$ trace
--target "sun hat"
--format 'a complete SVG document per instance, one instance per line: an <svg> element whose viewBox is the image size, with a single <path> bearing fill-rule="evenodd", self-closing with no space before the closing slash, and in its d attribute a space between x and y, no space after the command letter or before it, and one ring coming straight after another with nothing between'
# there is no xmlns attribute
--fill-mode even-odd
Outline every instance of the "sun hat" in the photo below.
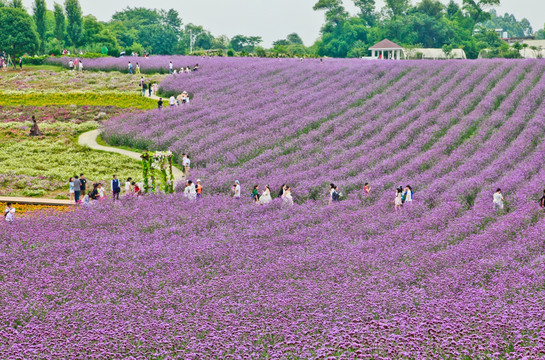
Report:
<svg viewBox="0 0 545 360"><path fill-rule="evenodd" d="M236 184L240 184L240 183L237 179L235 182Z"/></svg>

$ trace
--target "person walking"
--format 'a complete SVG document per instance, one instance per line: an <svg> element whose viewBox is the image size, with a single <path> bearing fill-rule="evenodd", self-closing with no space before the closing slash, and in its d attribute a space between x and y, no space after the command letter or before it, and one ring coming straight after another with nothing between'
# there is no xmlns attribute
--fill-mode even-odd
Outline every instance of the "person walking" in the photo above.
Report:
<svg viewBox="0 0 545 360"><path fill-rule="evenodd" d="M172 61L170 61L169 66L169 74L172 75L173 73L173 65Z"/></svg>
<svg viewBox="0 0 545 360"><path fill-rule="evenodd" d="M11 223L13 222L15 218L15 214L16 210L15 209L10 202L8 202L4 211L4 214L5 220L7 223Z"/></svg>
<svg viewBox="0 0 545 360"><path fill-rule="evenodd" d="M149 97L153 96L152 95L152 82L150 80L148 87L148 89Z"/></svg>
<svg viewBox="0 0 545 360"><path fill-rule="evenodd" d="M293 198L291 194L291 189L288 185L282 197L282 205L286 207L290 207L294 205Z"/></svg>
<svg viewBox="0 0 545 360"><path fill-rule="evenodd" d="M259 195L258 191L259 187L258 185L255 185L252 192L251 197L254 202L254 203L258 204L259 202Z"/></svg>
<svg viewBox="0 0 545 360"><path fill-rule="evenodd" d="M182 156L183 156L182 163L184 169L184 173L186 178L189 177L191 164L191 161L186 153L183 153Z"/></svg>
<svg viewBox="0 0 545 360"><path fill-rule="evenodd" d="M83 70L83 63L81 60L79 63L79 72L82 72Z"/></svg>
<svg viewBox="0 0 545 360"><path fill-rule="evenodd" d="M128 65L128 73L132 75L133 73L133 66L131 62L129 60Z"/></svg>
<svg viewBox="0 0 545 360"><path fill-rule="evenodd" d="M142 96L145 97L147 92L147 84L144 82L142 85Z"/></svg>
<svg viewBox="0 0 545 360"><path fill-rule="evenodd" d="M69 62L68 66L69 64L69 69L72 70L74 70L74 62L71 58Z"/></svg>
<svg viewBox="0 0 545 360"><path fill-rule="evenodd" d="M84 175L85 174L81 173L79 178L80 182L81 194L81 196L84 196L86 191L86 188L87 180Z"/></svg>
<svg viewBox="0 0 545 360"><path fill-rule="evenodd" d="M73 181L74 195L74 200L76 204L78 204L80 199L81 189L81 183L78 176L75 176Z"/></svg>
<svg viewBox="0 0 545 360"><path fill-rule="evenodd" d="M69 180L69 197L72 202L74 199L74 179L71 177Z"/></svg>
<svg viewBox="0 0 545 360"><path fill-rule="evenodd" d="M171 108L174 108L176 103L176 100L174 96L172 95L169 99L169 104Z"/></svg>
<svg viewBox="0 0 545 360"><path fill-rule="evenodd" d="M136 74L140 74L141 73L140 71L140 67L138 62L136 63L135 72Z"/></svg>
<svg viewBox="0 0 545 360"><path fill-rule="evenodd" d="M232 188L233 197L236 199L240 199L241 193L241 188L240 183L237 179L235 182L235 183Z"/></svg>
<svg viewBox="0 0 545 360"><path fill-rule="evenodd" d="M271 192L269 185L266 185L264 190L259 199L259 203L263 205L263 204L267 204L271 202L272 201Z"/></svg>
<svg viewBox="0 0 545 360"><path fill-rule="evenodd" d="M404 201L402 202L407 203L412 203L413 199L413 193L412 189L410 185L407 185L404 190L404 197L403 195Z"/></svg>
<svg viewBox="0 0 545 360"><path fill-rule="evenodd" d="M157 101L158 106L158 110L162 110L163 108L163 102L162 98L159 98L158 103Z"/></svg>
<svg viewBox="0 0 545 360"><path fill-rule="evenodd" d="M196 191L197 193L197 199L201 199L202 197L202 191L203 187L199 178L197 181Z"/></svg>
<svg viewBox="0 0 545 360"><path fill-rule="evenodd" d="M119 200L119 195L121 190L120 186L120 182L116 175L113 175L113 179L111 181L111 188L113 196L113 201L117 200L115 199Z"/></svg>
<svg viewBox="0 0 545 360"><path fill-rule="evenodd" d="M504 207L504 201L503 194L500 188L498 188L494 194L493 197L493 202L494 210L498 211L503 209Z"/></svg>
<svg viewBox="0 0 545 360"><path fill-rule="evenodd" d="M403 204L402 197L403 190L401 186L400 186L396 189L396 193L394 201L394 205L395 211L401 210L402 204Z"/></svg>

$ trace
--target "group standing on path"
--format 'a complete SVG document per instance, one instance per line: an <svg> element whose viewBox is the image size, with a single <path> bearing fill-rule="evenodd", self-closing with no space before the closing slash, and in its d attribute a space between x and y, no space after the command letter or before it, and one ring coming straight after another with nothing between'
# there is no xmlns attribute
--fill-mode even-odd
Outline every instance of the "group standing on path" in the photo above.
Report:
<svg viewBox="0 0 545 360"><path fill-rule="evenodd" d="M83 62L77 58L73 61L74 60L70 59L68 64L71 71L77 71L82 72L84 68L83 66Z"/></svg>

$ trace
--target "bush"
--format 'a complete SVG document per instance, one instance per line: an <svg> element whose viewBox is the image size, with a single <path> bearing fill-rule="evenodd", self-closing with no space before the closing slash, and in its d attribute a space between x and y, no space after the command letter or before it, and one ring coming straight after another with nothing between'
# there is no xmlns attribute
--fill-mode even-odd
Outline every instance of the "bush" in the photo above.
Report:
<svg viewBox="0 0 545 360"><path fill-rule="evenodd" d="M235 54L234 50L230 49L227 51L227 56L230 57L234 57L235 55Z"/></svg>
<svg viewBox="0 0 545 360"><path fill-rule="evenodd" d="M45 60L46 59L50 57L45 55L43 56L25 57L23 59L23 64L32 65L43 65Z"/></svg>
<svg viewBox="0 0 545 360"><path fill-rule="evenodd" d="M30 197L41 197L45 195L46 193L46 191L41 189L39 190L25 189L23 192L23 196Z"/></svg>

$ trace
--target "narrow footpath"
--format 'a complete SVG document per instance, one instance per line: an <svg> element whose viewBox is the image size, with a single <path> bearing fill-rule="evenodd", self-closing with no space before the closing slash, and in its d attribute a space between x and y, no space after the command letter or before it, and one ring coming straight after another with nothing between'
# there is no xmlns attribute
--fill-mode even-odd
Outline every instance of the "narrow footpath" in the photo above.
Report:
<svg viewBox="0 0 545 360"><path fill-rule="evenodd" d="M79 136L78 141L79 145L88 147L94 150L106 151L107 152L117 153L139 161L141 160L141 153L131 151L108 146L104 146L97 143L97 138L100 134L100 130L97 129L84 133ZM173 175L176 182L180 181L185 180L185 176L183 172L179 169L173 166Z"/></svg>

